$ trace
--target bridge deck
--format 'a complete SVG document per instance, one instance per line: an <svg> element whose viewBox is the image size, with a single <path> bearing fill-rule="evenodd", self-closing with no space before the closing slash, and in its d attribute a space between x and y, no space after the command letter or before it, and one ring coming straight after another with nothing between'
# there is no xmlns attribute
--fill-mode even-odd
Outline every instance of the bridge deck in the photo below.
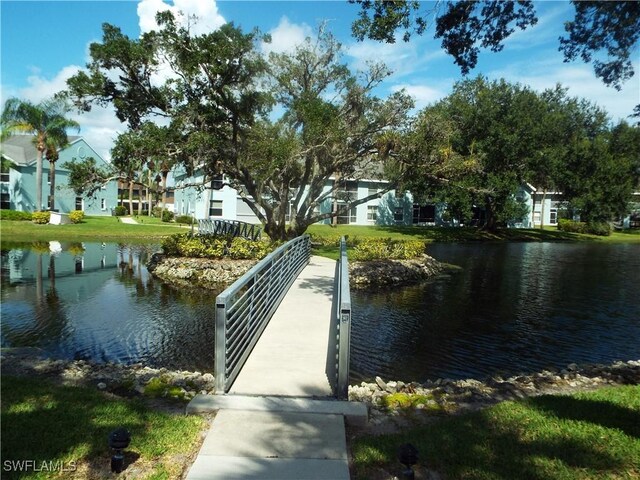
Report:
<svg viewBox="0 0 640 480"><path fill-rule="evenodd" d="M323 257L312 256L310 262L294 282L278 308L230 390L229 394L284 396L329 396L333 393L327 377L328 356L332 355L335 341L330 344L331 314L336 262Z"/></svg>

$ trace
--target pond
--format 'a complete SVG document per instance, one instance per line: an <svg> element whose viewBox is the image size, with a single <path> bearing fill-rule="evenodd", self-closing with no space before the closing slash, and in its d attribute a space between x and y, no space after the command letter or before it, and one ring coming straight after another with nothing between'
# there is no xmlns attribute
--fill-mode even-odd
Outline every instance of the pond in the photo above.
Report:
<svg viewBox="0 0 640 480"><path fill-rule="evenodd" d="M461 266L462 270L445 278L419 286L368 293L353 291L352 381L375 377L416 381L438 378L482 378L494 374L507 374L565 366L570 363L605 362L640 358L640 245L532 243L503 244L437 244L429 247L429 253L439 260ZM2 246L1 346L41 348L52 357L128 363L142 362L150 366L212 372L214 359L214 308L216 292L203 290L188 292L170 287L150 275L144 266L157 245L46 242L37 244Z"/></svg>
<svg viewBox="0 0 640 480"><path fill-rule="evenodd" d="M428 253L438 260L461 266L463 271L431 283L397 290L368 293L352 291L353 321L353 336L351 364L352 380L380 375L388 379L423 381L438 378L484 378L490 375L538 371L548 367L561 368L570 363L605 363L620 359L640 359L640 245L608 244L512 243L508 244L436 244L428 247Z"/></svg>
<svg viewBox="0 0 640 480"><path fill-rule="evenodd" d="M167 286L150 275L144 266L157 247L152 245L128 245L108 243L80 243L40 242L34 245L16 245L2 252L2 285L1 289L2 319L1 342L3 347L37 347L57 358L129 363L142 362L150 366L203 371L212 371L214 358L214 308L216 292L206 291L185 292Z"/></svg>

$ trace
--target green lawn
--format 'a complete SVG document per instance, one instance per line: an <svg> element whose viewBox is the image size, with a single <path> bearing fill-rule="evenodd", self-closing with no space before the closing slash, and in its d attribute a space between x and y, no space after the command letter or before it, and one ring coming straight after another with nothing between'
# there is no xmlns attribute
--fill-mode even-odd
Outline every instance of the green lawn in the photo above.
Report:
<svg viewBox="0 0 640 480"><path fill-rule="evenodd" d="M597 391L568 396L548 395L515 402L505 402L484 410L455 417L443 418L430 425L407 431L403 434L362 437L352 444L354 467L357 479L369 479L375 470L382 468L397 475L402 468L395 459L398 446L408 442L414 444L419 452L419 469L435 470L447 479L493 479L497 480L526 479L544 480L561 479L640 479L640 386L606 387Z"/></svg>
<svg viewBox="0 0 640 480"><path fill-rule="evenodd" d="M136 220L143 223L136 225L122 223L120 217L106 216L89 216L84 219L82 223L65 225L39 225L29 221L14 221L4 220L0 221L0 231L3 241L23 241L27 239L31 241L69 240L90 241L103 241L107 240L118 241L135 241L154 240L182 231L188 231L186 227L173 223L162 223L160 219L149 217L140 217Z"/></svg>
<svg viewBox="0 0 640 480"><path fill-rule="evenodd" d="M1 413L2 457L3 465L2 478L40 479L47 478L79 478L86 479L109 478L111 452L107 440L110 432L121 426L129 429L132 439L130 446L126 451L125 460L129 465L125 471L130 473L129 478L171 479L180 477L199 447L201 433L208 423L203 417L167 414L146 407L141 401L110 398L97 390L80 387L55 386L43 380L2 376L1 390L2 396ZM7 461L35 460L36 464L63 465L67 470L77 466L74 472L52 474L47 472L11 472L6 469Z"/></svg>

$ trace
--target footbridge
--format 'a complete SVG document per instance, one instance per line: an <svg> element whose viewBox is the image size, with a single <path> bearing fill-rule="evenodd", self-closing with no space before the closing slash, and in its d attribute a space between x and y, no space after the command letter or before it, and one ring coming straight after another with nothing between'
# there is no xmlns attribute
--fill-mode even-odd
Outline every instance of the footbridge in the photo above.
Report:
<svg viewBox="0 0 640 480"><path fill-rule="evenodd" d="M338 262L311 254L310 238L305 235L289 241L270 254L216 298L216 322L215 367L216 395L197 395L187 407L187 413L217 412L200 452L186 478L190 480L229 479L349 479L344 423L362 424L368 420L364 405L347 402L351 316L351 310L346 243L342 238Z"/></svg>

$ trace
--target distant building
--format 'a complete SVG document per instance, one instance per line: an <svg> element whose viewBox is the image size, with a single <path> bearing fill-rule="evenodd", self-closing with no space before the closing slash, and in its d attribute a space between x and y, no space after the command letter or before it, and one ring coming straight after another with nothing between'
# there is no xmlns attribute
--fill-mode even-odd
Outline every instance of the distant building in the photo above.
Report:
<svg viewBox="0 0 640 480"><path fill-rule="evenodd" d="M1 209L7 209L30 212L49 209L47 204L36 206L36 165L37 151L33 142L34 137L30 135L15 135L10 137L1 145L3 157L11 162L11 166L3 169L0 180ZM82 210L88 215L110 215L112 210L117 204L117 186L115 181L110 182L97 192L94 197L78 196L68 185L69 171L61 166L65 163L74 159L80 161L92 156L100 167L107 164L100 156L82 137L69 136L69 145L59 151L59 158L55 164L55 199L54 208L64 214L74 210ZM50 193L49 174L50 165L46 158L43 161L43 184L41 185L43 202L47 202Z"/></svg>

